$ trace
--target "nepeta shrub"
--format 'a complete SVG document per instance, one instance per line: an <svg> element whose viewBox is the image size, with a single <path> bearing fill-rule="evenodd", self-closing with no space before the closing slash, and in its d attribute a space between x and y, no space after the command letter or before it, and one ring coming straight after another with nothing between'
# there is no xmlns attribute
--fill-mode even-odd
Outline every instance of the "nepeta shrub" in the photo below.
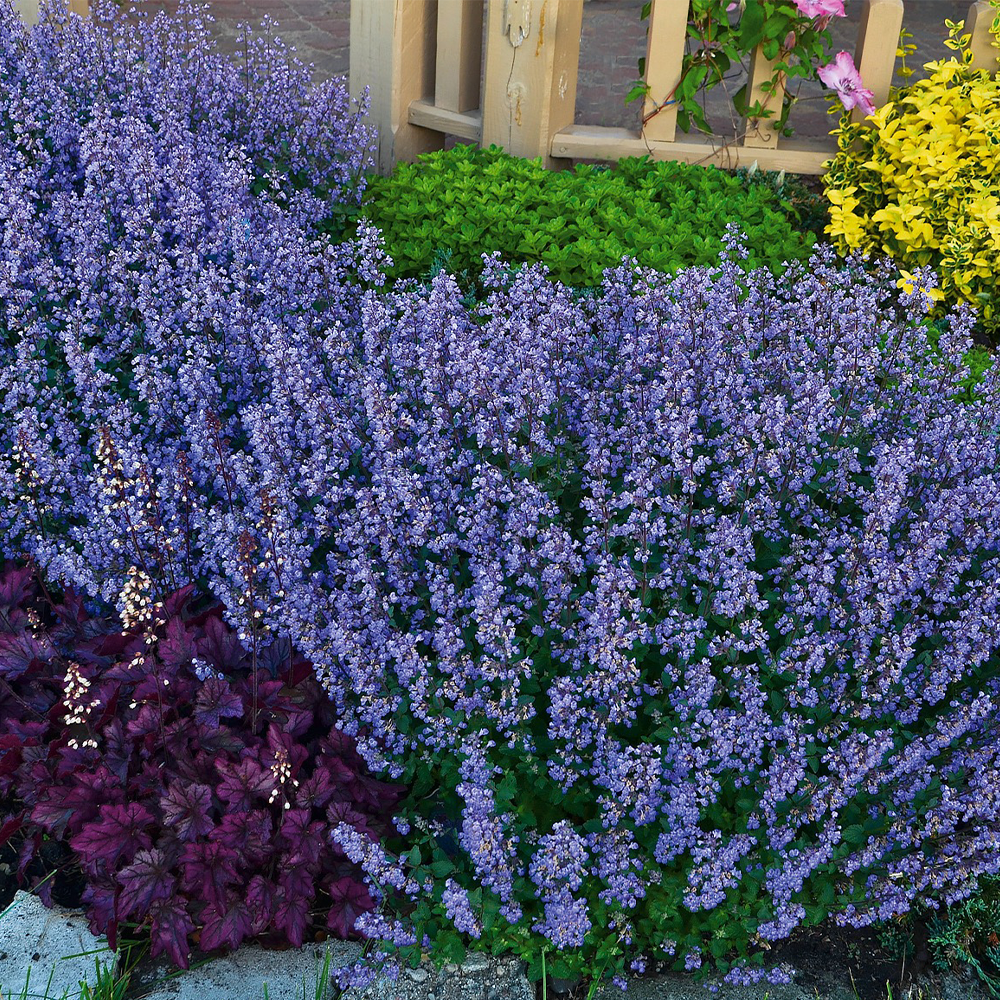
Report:
<svg viewBox="0 0 1000 1000"><path fill-rule="evenodd" d="M460 954L463 945L520 952L536 976L543 947L564 952L552 974L624 969L669 956L683 969L711 959L738 981L773 941L829 917L858 926L904 912L917 901L958 900L974 890L977 875L997 871L997 709L1000 624L997 373L989 371L971 404L959 403L971 315L959 313L938 343L945 362L931 362L921 296L898 311L888 268L868 277L857 262L838 272L828 251L781 283L763 271L741 276L738 246L717 271L690 270L671 283L649 272L610 271L598 297L580 301L533 270L515 277L488 266L491 296L475 310L463 309L450 279L369 300L364 313L362 404L367 418L349 502L329 515L335 528L319 585L292 595L283 615L349 718L373 724L376 737L359 743L366 758L413 785L399 812L413 823L381 856L343 828L336 835L379 878L436 877L435 890L400 909L409 924L382 930L409 957L432 928L439 955Z"/></svg>
<svg viewBox="0 0 1000 1000"><path fill-rule="evenodd" d="M373 138L340 80L313 87L309 71L272 35L243 32L239 56L222 56L211 42L203 8L184 2L175 17L140 15L138 25L129 24L115 3L97 3L88 20L60 13L56 4L30 32L8 2L0 2L0 339L11 351L21 345L27 363L39 364L38 377L52 385L66 365L87 365L94 385L121 393L144 345L175 346L182 330L199 335L206 349L226 336L224 324L248 320L215 306L218 295L239 292L242 313L252 312L260 290L239 280L249 277L240 249L258 232L270 232L272 253L292 252L335 205L359 201Z"/></svg>
<svg viewBox="0 0 1000 1000"><path fill-rule="evenodd" d="M251 488L245 470L218 463L223 442L242 440L237 408L260 403L261 368L287 369L287 345L272 338L311 338L353 320L367 253L362 241L334 247L312 227L336 199L356 200L371 138L339 82L310 88L308 71L272 40L246 37L242 59L216 54L197 7L185 4L174 19L160 15L133 28L110 6L98 5L90 21L51 12L30 34L7 4L0 8L0 435L0 542L7 553L34 552L53 577L115 602L132 564L151 576L160 596L213 572L255 571L247 532L265 521L277 532L288 531L284 498L255 492L256 514L241 523L227 502ZM211 545L200 544L200 530L220 517L227 522ZM245 598L228 587L215 592L234 608Z"/></svg>
<svg viewBox="0 0 1000 1000"><path fill-rule="evenodd" d="M171 574L204 574L246 646L258 656L283 634L313 663L343 728L372 769L410 784L392 835L376 848L347 824L333 832L351 859L365 866L386 910L355 925L413 960L429 940L442 960L474 947L523 955L537 979L542 948L560 952L551 973L618 972L664 956L689 969L710 959L740 979L771 941L830 916L857 925L972 892L977 875L996 871L998 559L998 377L989 371L970 402L960 403L969 314L956 314L933 361L919 294L902 310L888 270L839 269L826 251L782 279L744 269L738 242L715 269L690 269L673 281L644 269L617 268L589 298L549 281L541 267L518 272L487 260L487 299L469 308L450 277L378 291L379 246L371 233L355 248L361 283L338 253L300 244L279 228L246 235L237 276L201 290L217 335L180 322L154 340L156 312L137 313L135 363L121 372L125 394L97 378L102 349L58 340L68 360L47 389L24 344L4 358L3 544L36 557L53 577L115 600L131 565L144 568L152 597L170 593Z"/></svg>
<svg viewBox="0 0 1000 1000"><path fill-rule="evenodd" d="M72 590L57 604L42 595L30 569L7 565L0 576L0 844L19 836L18 875L21 880L43 844L43 834L71 848L87 881L83 896L93 932L108 934L113 948L119 922L148 928L154 957L162 951L184 969L195 930L201 949L234 948L249 938L301 945L307 933L320 927L342 938L354 935L355 917L374 908L363 874L329 838L330 827L346 821L373 841L386 834L391 810L403 789L373 779L347 736L334 728L332 708L308 664L285 642L254 658L222 622L219 604L198 608L190 585L153 603L142 572L133 573L126 588L124 623L89 616ZM36 891L51 906L52 882L43 882Z"/></svg>

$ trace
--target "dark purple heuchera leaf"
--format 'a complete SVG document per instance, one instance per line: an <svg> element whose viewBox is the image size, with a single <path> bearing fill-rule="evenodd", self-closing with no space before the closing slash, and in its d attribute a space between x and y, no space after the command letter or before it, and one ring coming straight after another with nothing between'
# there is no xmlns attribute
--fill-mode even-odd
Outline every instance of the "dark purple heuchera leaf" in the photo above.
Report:
<svg viewBox="0 0 1000 1000"><path fill-rule="evenodd" d="M297 947L301 946L307 924L309 906L316 892L314 866L306 864L297 864L282 869L279 879L276 896L275 924L280 929L284 930L292 944Z"/></svg>
<svg viewBox="0 0 1000 1000"><path fill-rule="evenodd" d="M165 794L159 799L164 822L170 827L172 833L182 842L190 842L208 834L215 828L215 822L211 815L212 807L212 790L208 786L200 784L182 785L176 782L170 785Z"/></svg>
<svg viewBox="0 0 1000 1000"><path fill-rule="evenodd" d="M197 641L197 656L205 661L214 669L226 675L238 672L243 665L246 654L236 634L218 618L212 617L207 620L204 627L204 636Z"/></svg>
<svg viewBox="0 0 1000 1000"><path fill-rule="evenodd" d="M159 642L157 646L157 654L163 664L169 669L175 671L191 662L197 655L197 646L196 635L177 614L169 618L165 627L165 636Z"/></svg>
<svg viewBox="0 0 1000 1000"><path fill-rule="evenodd" d="M250 810L255 798L266 800L277 785L275 777L270 771L263 768L253 759L245 758L237 764L219 763L218 770L222 779L215 791L219 798L226 802L230 811Z"/></svg>
<svg viewBox="0 0 1000 1000"><path fill-rule="evenodd" d="M336 758L349 758L357 755L355 742L353 738L338 728L334 727L320 739L320 744L324 753Z"/></svg>
<svg viewBox="0 0 1000 1000"><path fill-rule="evenodd" d="M295 791L292 800L296 807L309 809L314 807L320 809L324 808L336 792L336 788L327 768L321 762L317 762L317 766L311 775L300 779L299 786Z"/></svg>
<svg viewBox="0 0 1000 1000"><path fill-rule="evenodd" d="M286 697L282 712L283 717L282 724L282 731L293 737L300 737L310 729L314 721L314 714L312 710L302 705L291 702Z"/></svg>
<svg viewBox="0 0 1000 1000"><path fill-rule="evenodd" d="M133 758L133 744L126 736L125 731L120 719L114 718L102 729L104 738L102 760L107 768L122 786L126 783L130 764Z"/></svg>
<svg viewBox="0 0 1000 1000"><path fill-rule="evenodd" d="M281 726L282 731L294 737L299 737L306 733L314 723L329 728L335 716L330 710L330 702L313 676L299 682L292 688L285 687L282 692L283 698L282 713L284 717Z"/></svg>
<svg viewBox="0 0 1000 1000"><path fill-rule="evenodd" d="M67 745L57 747L50 751L50 757L54 757L56 762L55 773L57 777L65 775L96 771L102 757L97 748L91 746Z"/></svg>
<svg viewBox="0 0 1000 1000"><path fill-rule="evenodd" d="M258 664L274 677L282 679L295 688L309 678L315 677L311 663L300 655L291 645L287 637L283 635L258 652ZM288 665L291 656L291 666Z"/></svg>
<svg viewBox="0 0 1000 1000"><path fill-rule="evenodd" d="M20 611L20 607L28 595L29 591L33 591L34 572L32 567L27 566L19 567L10 562L6 562L0 575L0 609L6 612L16 609ZM4 624L2 616L0 619L0 630Z"/></svg>
<svg viewBox="0 0 1000 1000"><path fill-rule="evenodd" d="M217 728L220 724L220 717L240 718L244 715L243 701L239 695L233 691L227 680L210 676L200 687L195 697L194 706L194 718L201 724L211 728Z"/></svg>
<svg viewBox="0 0 1000 1000"><path fill-rule="evenodd" d="M384 807L388 800L390 804L396 799L391 790L386 788L386 784L367 774L359 772L353 772L351 778L345 783L345 789L351 800L359 807L377 809L380 805Z"/></svg>
<svg viewBox="0 0 1000 1000"><path fill-rule="evenodd" d="M0 735L0 792L5 794L10 784L10 776L20 767L23 757L23 741L19 736L12 735Z"/></svg>
<svg viewBox="0 0 1000 1000"><path fill-rule="evenodd" d="M189 602L196 595L197 587L192 583L184 586L164 597L162 601L163 607L163 617L168 618L168 635L170 621L177 616L181 616Z"/></svg>
<svg viewBox="0 0 1000 1000"><path fill-rule="evenodd" d="M43 786L36 803L31 810L31 820L56 838L62 839L68 832L72 835L82 831L84 825L96 819L102 802L121 805L124 801L124 791L107 769L101 767L91 774L84 772L73 774L73 785L58 785L54 784Z"/></svg>
<svg viewBox="0 0 1000 1000"><path fill-rule="evenodd" d="M0 846L6 844L15 834L21 830L24 825L24 819L23 815L15 815L4 818L0 818Z"/></svg>
<svg viewBox="0 0 1000 1000"><path fill-rule="evenodd" d="M324 825L322 821L311 821L311 812L305 809L290 809L284 812L279 830L278 843L288 851L285 864L293 867L300 864L313 865L318 861L323 845L322 840Z"/></svg>
<svg viewBox="0 0 1000 1000"><path fill-rule="evenodd" d="M270 813L259 808L251 811L230 813L224 816L218 826L213 829L209 835L210 839L218 842L226 848L236 853L245 869L254 869L262 867L275 850L272 841L272 821Z"/></svg>
<svg viewBox="0 0 1000 1000"><path fill-rule="evenodd" d="M113 949L117 946L116 938L118 921L117 916L117 901L118 887L88 881L81 896L81 902L87 906L88 923L91 931L94 935L107 934L109 946Z"/></svg>
<svg viewBox="0 0 1000 1000"><path fill-rule="evenodd" d="M178 694L178 690L175 684L174 690L170 690L168 685L164 685L164 676L169 681L169 674L160 664L157 670L150 664L144 664L135 668L132 680L135 686L132 690L132 699L138 703L146 703L156 709L158 716L162 713L172 715L172 709Z"/></svg>
<svg viewBox="0 0 1000 1000"><path fill-rule="evenodd" d="M96 874L102 871L110 873L121 859L131 860L137 851L151 846L151 838L147 830L154 822L154 817L147 808L137 802L125 805L107 804L100 806L97 820L87 823L81 832L70 839L70 844L80 857L81 863L86 869Z"/></svg>
<svg viewBox="0 0 1000 1000"><path fill-rule="evenodd" d="M354 931L354 922L360 914L374 910L375 904L370 895L367 887L352 876L345 876L331 882L325 887L331 899L331 906L327 919L327 927L340 938L345 939Z"/></svg>
<svg viewBox="0 0 1000 1000"><path fill-rule="evenodd" d="M140 705L137 715L126 723L126 732L129 737L136 739L159 734L164 720L158 706L150 703Z"/></svg>
<svg viewBox="0 0 1000 1000"><path fill-rule="evenodd" d="M283 714L286 708L286 700L283 696L284 684L281 680L270 680L264 671L258 669L256 697L254 696L253 685L249 675L240 678L238 684L234 685L243 699L244 715L249 716L255 700L259 717L263 712L274 713L280 712Z"/></svg>
<svg viewBox="0 0 1000 1000"><path fill-rule="evenodd" d="M195 896L217 904L221 908L225 908L227 888L240 880L237 870L240 855L216 841L210 842L201 841L186 845L181 856L181 884L183 889Z"/></svg>
<svg viewBox="0 0 1000 1000"><path fill-rule="evenodd" d="M109 634L102 634L94 639L89 645L91 650L96 656L105 657L114 657L126 662L130 660L135 653L145 651L145 644L144 639L131 633L113 632Z"/></svg>
<svg viewBox="0 0 1000 1000"><path fill-rule="evenodd" d="M377 835L369 823L369 817L355 809L348 801L330 803L326 811L326 816L329 827L332 829L342 822L346 823L366 834L373 840L377 839ZM341 859L347 856L339 844L331 842L331 846L336 857Z"/></svg>
<svg viewBox="0 0 1000 1000"><path fill-rule="evenodd" d="M180 899L155 903L150 911L152 919L150 956L154 958L164 952L179 969L187 969L189 956L188 937L195 929L195 925L187 910L185 901Z"/></svg>
<svg viewBox="0 0 1000 1000"><path fill-rule="evenodd" d="M345 797L350 797L347 788L354 779L357 770L339 756L326 756L324 759L326 771L336 787L342 789Z"/></svg>
<svg viewBox="0 0 1000 1000"><path fill-rule="evenodd" d="M287 764L291 767L291 778L295 777L299 769L308 757L308 751L289 734L282 731L276 724L271 723L268 728L266 739L268 749L261 755L262 763L269 768Z"/></svg>
<svg viewBox="0 0 1000 1000"><path fill-rule="evenodd" d="M34 830L25 834L25 837L18 851L18 857L17 876L19 881L23 880L28 866L35 856L42 842L42 831Z"/></svg>
<svg viewBox="0 0 1000 1000"><path fill-rule="evenodd" d="M262 876L258 874L251 878L247 891L247 906L251 919L250 934L255 935L261 934L270 924L273 918L275 909L275 887Z"/></svg>
<svg viewBox="0 0 1000 1000"><path fill-rule="evenodd" d="M213 729L202 728L202 733L198 739L198 744L204 752L211 753L216 760L222 759L225 755L238 756L246 751L248 733L244 732L239 732L234 728L221 727Z"/></svg>
<svg viewBox="0 0 1000 1000"><path fill-rule="evenodd" d="M27 887L29 891L38 896L45 907L50 908L54 905L52 893L54 886L54 880L43 874L39 874L34 879L30 880Z"/></svg>
<svg viewBox="0 0 1000 1000"><path fill-rule="evenodd" d="M47 640L40 640L28 632L22 631L14 634L4 633L0 634L0 678L10 681L15 680L27 671L35 663L48 661L55 652Z"/></svg>
<svg viewBox="0 0 1000 1000"><path fill-rule="evenodd" d="M210 903L201 914L202 927L200 945L203 950L211 951L221 947L236 949L249 933L253 921L247 904L231 891L226 897L225 906Z"/></svg>
<svg viewBox="0 0 1000 1000"><path fill-rule="evenodd" d="M178 762L178 769L190 759L190 748L197 739L202 730L192 718L182 718L169 723L164 728L162 741L157 746L158 753L162 754L169 760L174 760Z"/></svg>
<svg viewBox="0 0 1000 1000"><path fill-rule="evenodd" d="M295 947L301 947L304 939L308 918L309 900L289 894L279 885L276 895L276 904L274 922L276 927L286 934L290 943Z"/></svg>
<svg viewBox="0 0 1000 1000"><path fill-rule="evenodd" d="M282 868L279 878L279 888L284 894L285 898L296 897L311 901L315 894L315 883L314 866L307 863L290 864Z"/></svg>
<svg viewBox="0 0 1000 1000"><path fill-rule="evenodd" d="M121 889L118 900L119 904L118 916L125 919L137 911L144 916L156 901L170 899L175 892L176 880L169 870L170 866L167 856L161 849L139 850L131 863L123 867L116 875L116 880Z"/></svg>
<svg viewBox="0 0 1000 1000"><path fill-rule="evenodd" d="M8 718L2 720L5 733L16 736L25 741L39 741L49 730L49 724L46 720Z"/></svg>

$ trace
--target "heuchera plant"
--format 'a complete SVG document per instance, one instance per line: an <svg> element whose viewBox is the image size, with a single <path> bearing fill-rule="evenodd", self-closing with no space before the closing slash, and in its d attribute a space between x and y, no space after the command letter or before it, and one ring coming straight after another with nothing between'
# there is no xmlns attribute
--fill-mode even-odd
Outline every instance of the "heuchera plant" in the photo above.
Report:
<svg viewBox="0 0 1000 1000"><path fill-rule="evenodd" d="M219 604L197 611L191 585L155 604L146 595L142 573L134 573L128 588L125 622L89 616L72 590L56 605L43 600L30 568L6 565L0 579L0 842L20 837L18 873L21 879L46 836L70 845L88 882L83 897L93 932L108 934L112 948L121 921L149 928L153 956L163 952L184 969L194 939L202 949L235 948L247 938L301 945L307 934L321 928L340 938L354 937L354 918L374 907L361 871L329 837L331 827L345 821L373 840L386 833L389 812L403 790L373 779L347 736L333 727L332 707L307 663L287 645L275 644L254 662L222 620ZM52 882L42 882L38 892L49 905Z"/></svg>

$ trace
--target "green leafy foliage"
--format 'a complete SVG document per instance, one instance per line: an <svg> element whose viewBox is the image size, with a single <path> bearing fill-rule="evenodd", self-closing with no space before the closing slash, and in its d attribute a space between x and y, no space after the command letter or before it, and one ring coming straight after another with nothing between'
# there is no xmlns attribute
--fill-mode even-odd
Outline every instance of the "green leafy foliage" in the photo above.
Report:
<svg viewBox="0 0 1000 1000"><path fill-rule="evenodd" d="M928 943L933 963L940 968L962 963L972 968L991 997L1000 999L1000 878L984 878L980 880L979 892L967 900L947 908L941 917L931 917Z"/></svg>
<svg viewBox="0 0 1000 1000"><path fill-rule="evenodd" d="M807 258L816 236L802 231L796 204L773 184L751 183L716 168L635 158L621 159L614 169L581 164L572 171L547 171L540 162L512 157L496 147L457 146L451 150L422 156L416 164L400 164L389 178L372 178L361 212L383 231L393 264L391 276L419 278L443 265L467 286L480 275L482 253L498 252L510 263L545 263L553 278L573 286L599 285L604 270L630 255L641 264L670 274L690 265L713 265L717 259L726 222L736 222L747 235L750 267L766 266L777 274L786 260Z"/></svg>

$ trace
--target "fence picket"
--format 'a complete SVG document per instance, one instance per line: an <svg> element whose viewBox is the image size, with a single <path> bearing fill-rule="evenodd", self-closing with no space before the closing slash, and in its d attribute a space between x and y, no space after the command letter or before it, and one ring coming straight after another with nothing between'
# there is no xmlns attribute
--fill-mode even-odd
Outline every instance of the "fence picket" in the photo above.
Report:
<svg viewBox="0 0 1000 1000"><path fill-rule="evenodd" d="M480 108L480 90L482 63L483 0L438 0L436 53L435 106L442 110L456 112L469 111Z"/></svg>
<svg viewBox="0 0 1000 1000"><path fill-rule="evenodd" d="M645 71L645 81L648 87L648 93L643 106L643 136L650 141L673 141L676 134L677 108L671 101L681 79L688 18L689 0L653 0L649 17Z"/></svg>
<svg viewBox="0 0 1000 1000"><path fill-rule="evenodd" d="M986 0L977 0L972 5L965 23L965 32L971 33L970 48L973 54L973 67L984 68L992 72L1000 72L1000 48L994 47L991 26L997 13Z"/></svg>
<svg viewBox="0 0 1000 1000"><path fill-rule="evenodd" d="M432 96L435 86L437 0L377 0L373 2L352 2L350 30L350 87L352 96L359 97L365 86L369 88L370 105L369 118L378 129L377 161L381 172L388 173L397 160L413 160L417 155L444 147L444 134L410 124L408 112L411 102Z"/></svg>
<svg viewBox="0 0 1000 1000"><path fill-rule="evenodd" d="M769 59L763 55L763 46L759 44L752 54L747 89L747 102L750 107L759 102L764 109L772 113L767 117L747 119L746 130L743 140L743 146L755 148L777 148L779 135L775 125L776 118L780 115L785 89L783 80L776 81L773 89L769 92L764 90L764 86L772 81L778 59Z"/></svg>
<svg viewBox="0 0 1000 1000"><path fill-rule="evenodd" d="M875 106L879 107L887 102L893 74L903 17L903 0L863 0L855 57L855 63L865 87L873 92ZM853 121L864 121L865 113L857 107L852 113Z"/></svg>
<svg viewBox="0 0 1000 1000"><path fill-rule="evenodd" d="M508 153L529 158L542 157L547 166L555 167L550 154L553 135L574 122L580 42L584 0L490 0L487 10L486 59L482 108L482 144L500 144Z"/></svg>

